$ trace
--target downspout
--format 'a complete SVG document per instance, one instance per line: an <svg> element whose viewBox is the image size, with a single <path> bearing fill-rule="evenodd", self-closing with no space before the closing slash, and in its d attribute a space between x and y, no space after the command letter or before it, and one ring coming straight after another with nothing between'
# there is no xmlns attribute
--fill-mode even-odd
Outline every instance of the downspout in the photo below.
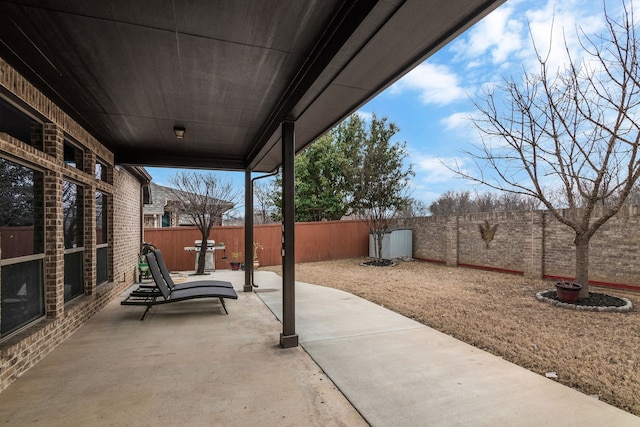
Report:
<svg viewBox="0 0 640 427"><path fill-rule="evenodd" d="M279 168L277 168L274 172L256 177L251 179L251 184L252 196L254 193L254 189L255 181L277 175L279 172ZM250 268L251 280L251 285L256 288L259 287L255 282L254 280L255 276L254 272L253 263ZM252 225L254 225L253 221L252 220ZM252 214L253 216L253 211Z"/></svg>

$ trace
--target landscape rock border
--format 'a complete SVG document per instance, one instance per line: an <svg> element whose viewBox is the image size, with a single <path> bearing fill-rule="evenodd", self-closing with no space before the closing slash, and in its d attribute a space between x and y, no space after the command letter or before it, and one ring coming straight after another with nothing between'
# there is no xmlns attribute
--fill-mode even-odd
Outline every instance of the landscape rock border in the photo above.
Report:
<svg viewBox="0 0 640 427"><path fill-rule="evenodd" d="M579 311L608 312L616 312L625 313L631 311L633 307L632 303L629 299L622 297L616 297L625 302L625 305L619 307L615 306L586 306L569 303L566 303L543 296L550 291L547 290L536 293L536 300L563 308L576 310Z"/></svg>
<svg viewBox="0 0 640 427"><path fill-rule="evenodd" d="M394 267L398 264L396 262L392 260L388 260L384 259L383 263L379 264L374 260L363 262L359 265L369 267L379 267L377 268L386 267Z"/></svg>

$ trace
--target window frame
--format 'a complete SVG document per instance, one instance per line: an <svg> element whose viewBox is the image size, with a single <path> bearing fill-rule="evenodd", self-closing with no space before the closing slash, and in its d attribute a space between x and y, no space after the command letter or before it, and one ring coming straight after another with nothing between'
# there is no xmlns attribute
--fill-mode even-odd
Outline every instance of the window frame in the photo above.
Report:
<svg viewBox="0 0 640 427"><path fill-rule="evenodd" d="M22 115L34 122L40 125L40 141L38 145L34 145L32 141L25 141L10 133L0 131L0 132L5 133L40 152L44 152L44 130L45 124L49 122L44 116L38 113L27 105L20 101L17 101L0 93L0 102L4 102L11 108L15 109L18 115ZM31 166L23 165L29 167Z"/></svg>
<svg viewBox="0 0 640 427"><path fill-rule="evenodd" d="M40 314L10 331L0 335L0 342L46 317L46 308L45 304L46 296L46 242L40 252L35 254L25 255L4 259L0 258L0 273L4 267L19 264L36 261L40 261L40 267L41 271L39 287L40 293L40 299L39 304L41 308ZM1 153L0 158L24 167L44 175L46 171L42 168L20 159ZM44 197L41 201L41 206L43 210L42 215L42 222L41 226L43 235L41 236L44 242L45 237L44 224L44 211L46 208ZM44 184L41 192L44 196ZM2 322L1 311L0 312L0 322Z"/></svg>
<svg viewBox="0 0 640 427"><path fill-rule="evenodd" d="M97 201L96 204L96 216L95 245L95 255L94 255L96 266L96 286L98 286L109 282L109 268L108 257L109 259L108 249L110 245L108 229L109 226L108 205L111 195L96 188L95 192L96 194L101 193L101 205L103 221L101 230L103 230L103 234L102 239L104 239L103 243L97 243L98 239L97 206ZM99 250L106 249L106 259L104 260L106 273L105 280L101 281L99 279L99 275L100 273L98 268L99 260ZM95 200L97 200L96 196Z"/></svg>
<svg viewBox="0 0 640 427"><path fill-rule="evenodd" d="M82 244L73 247L67 248L66 246L66 242L64 243L63 258L65 262L65 270L66 268L67 255L72 255L81 252L83 253L80 267L81 287L82 291L71 295L68 299L65 294L64 300L65 304L75 299L76 298L86 294L86 280L85 267L86 257L85 250L86 246L85 221L85 208L84 193L86 185L63 175L61 182L64 191L64 183L67 182L76 186L76 200L75 204L77 211L81 211L82 224L80 226L76 225L82 238ZM77 195L82 193L82 202L78 206L77 199ZM66 231L65 221L63 217L63 236ZM66 272L62 275L66 284L67 275ZM63 202L62 209L64 215L64 199ZM74 233L74 242L77 237Z"/></svg>

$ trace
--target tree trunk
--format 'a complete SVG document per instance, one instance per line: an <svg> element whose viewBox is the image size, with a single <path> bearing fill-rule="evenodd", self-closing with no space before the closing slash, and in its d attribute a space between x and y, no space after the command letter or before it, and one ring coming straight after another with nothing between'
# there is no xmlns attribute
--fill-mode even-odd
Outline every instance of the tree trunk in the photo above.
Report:
<svg viewBox="0 0 640 427"><path fill-rule="evenodd" d="M382 240L384 235L382 231L378 230L376 230L377 250L377 257L378 261L382 261Z"/></svg>
<svg viewBox="0 0 640 427"><path fill-rule="evenodd" d="M574 243L576 247L576 282L582 286L579 297L580 299L584 298L588 298L589 294L588 273L589 275L589 239L581 236L576 236Z"/></svg>
<svg viewBox="0 0 640 427"><path fill-rule="evenodd" d="M202 243L199 252L197 269L195 274L198 275L203 275L204 273L206 257L207 246L207 242L206 237L203 236Z"/></svg>

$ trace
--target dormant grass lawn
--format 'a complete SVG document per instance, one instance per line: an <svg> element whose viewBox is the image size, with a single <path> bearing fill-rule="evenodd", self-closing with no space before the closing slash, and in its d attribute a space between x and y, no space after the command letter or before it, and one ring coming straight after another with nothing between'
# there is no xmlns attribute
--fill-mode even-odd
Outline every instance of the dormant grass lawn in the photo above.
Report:
<svg viewBox="0 0 640 427"><path fill-rule="evenodd" d="M609 313L568 310L540 302L535 299L536 292L553 288L553 282L527 279L520 276L463 268L454 268L422 262L403 262L394 267L362 267L360 259L296 264L296 280L341 289L388 308L541 375L551 372L557 373L559 382L602 400L636 415L640 415L640 315L635 307L640 301L640 294L591 287L591 291L629 298L635 305L630 313ZM265 267L261 269L280 272L280 267Z"/></svg>

